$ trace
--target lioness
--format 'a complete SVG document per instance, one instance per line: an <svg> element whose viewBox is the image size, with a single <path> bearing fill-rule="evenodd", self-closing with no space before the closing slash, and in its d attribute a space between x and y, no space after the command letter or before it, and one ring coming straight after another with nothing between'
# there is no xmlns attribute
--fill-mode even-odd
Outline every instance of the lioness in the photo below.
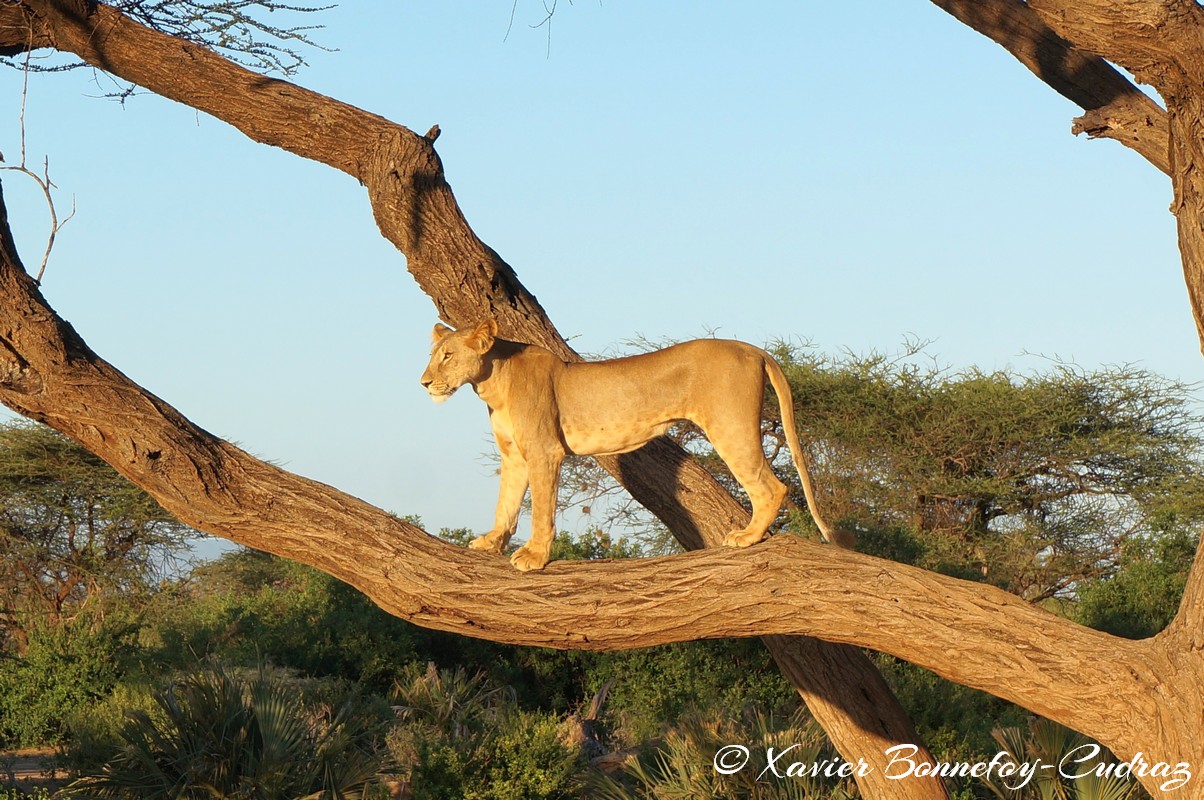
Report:
<svg viewBox="0 0 1204 800"><path fill-rule="evenodd" d="M780 367L764 350L739 341L708 339L689 341L654 352L599 362L566 363L544 348L497 338L498 324L490 318L472 328L455 331L439 323L433 329L434 348L420 382L436 402L443 402L464 384L470 384L487 406L501 458L501 485L493 529L469 542L472 548L502 552L514 532L522 501L530 485L532 496L532 537L510 557L514 566L523 571L542 569L549 561L560 467L565 454L608 455L632 451L666 432L675 421L688 420L699 425L749 497L753 511L749 526L728 533L723 544L742 548L761 541L784 501L786 488L773 473L761 446L761 411L766 375L779 399L785 434L812 514L826 540L835 541L837 536L818 514L812 483L798 440L790 388Z"/></svg>

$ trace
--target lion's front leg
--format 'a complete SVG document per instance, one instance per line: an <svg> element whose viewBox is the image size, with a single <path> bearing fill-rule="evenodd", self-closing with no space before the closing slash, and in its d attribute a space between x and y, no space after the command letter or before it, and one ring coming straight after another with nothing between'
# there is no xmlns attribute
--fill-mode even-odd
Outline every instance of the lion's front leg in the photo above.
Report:
<svg viewBox="0 0 1204 800"><path fill-rule="evenodd" d="M498 444L501 461L499 495L493 528L488 532L471 540L467 546L473 549L502 553L515 531L522 503L528 487L528 465L511 439L497 436Z"/></svg>
<svg viewBox="0 0 1204 800"><path fill-rule="evenodd" d="M555 533L555 515L559 472L563 455L553 454L541 458L530 466L530 482L532 497L532 534L530 540L511 556L511 562L519 571L541 570L549 561L551 547Z"/></svg>

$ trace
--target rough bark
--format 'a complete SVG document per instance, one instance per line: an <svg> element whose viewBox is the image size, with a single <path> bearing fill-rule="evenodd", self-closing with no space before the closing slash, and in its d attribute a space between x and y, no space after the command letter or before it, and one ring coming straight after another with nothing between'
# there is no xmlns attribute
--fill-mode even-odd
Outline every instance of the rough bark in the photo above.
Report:
<svg viewBox="0 0 1204 800"><path fill-rule="evenodd" d="M524 288L511 268L472 232L456 203L433 146L437 128L422 136L377 116L288 83L254 74L200 47L175 40L136 24L108 7L69 0L0 0L0 51L19 50L25 42L73 53L85 62L230 123L255 141L274 145L348 173L366 185L380 231L405 254L409 271L435 304L440 317L457 326L495 315L509 338L539 343L569 360L578 358L556 331L533 295ZM884 743L915 743L919 740L905 714L866 655L852 647L815 640L801 643L780 637L765 642L844 758L885 767ZM665 439L621 458L604 459L604 465L690 549L717 544L728 531L745 525L746 513L691 457ZM929 778L887 784L879 770L858 782L867 797L946 798L942 782ZM246 542L199 523L201 529Z"/></svg>

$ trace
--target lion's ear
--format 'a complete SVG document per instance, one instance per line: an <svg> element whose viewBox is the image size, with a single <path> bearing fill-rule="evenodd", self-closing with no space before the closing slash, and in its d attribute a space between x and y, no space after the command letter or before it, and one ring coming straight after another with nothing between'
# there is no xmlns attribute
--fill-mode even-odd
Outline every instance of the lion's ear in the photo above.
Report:
<svg viewBox="0 0 1204 800"><path fill-rule="evenodd" d="M452 329L438 322L434 327L432 333L432 341L437 344L439 342L448 335L454 332Z"/></svg>
<svg viewBox="0 0 1204 800"><path fill-rule="evenodd" d="M491 348L497 335L498 327L496 320L489 318L478 324L473 330L469 340L471 344L478 352L483 354Z"/></svg>

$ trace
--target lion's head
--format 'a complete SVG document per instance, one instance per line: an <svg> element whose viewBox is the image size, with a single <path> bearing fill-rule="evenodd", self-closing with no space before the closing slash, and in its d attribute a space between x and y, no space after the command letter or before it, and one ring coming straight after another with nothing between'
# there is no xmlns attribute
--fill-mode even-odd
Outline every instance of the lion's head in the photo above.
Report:
<svg viewBox="0 0 1204 800"><path fill-rule="evenodd" d="M493 345L498 328L495 320L489 319L473 327L455 330L441 324L435 326L432 333L434 345L429 362L421 377L420 381L435 402L443 402L464 384L474 382L483 377L484 357Z"/></svg>

